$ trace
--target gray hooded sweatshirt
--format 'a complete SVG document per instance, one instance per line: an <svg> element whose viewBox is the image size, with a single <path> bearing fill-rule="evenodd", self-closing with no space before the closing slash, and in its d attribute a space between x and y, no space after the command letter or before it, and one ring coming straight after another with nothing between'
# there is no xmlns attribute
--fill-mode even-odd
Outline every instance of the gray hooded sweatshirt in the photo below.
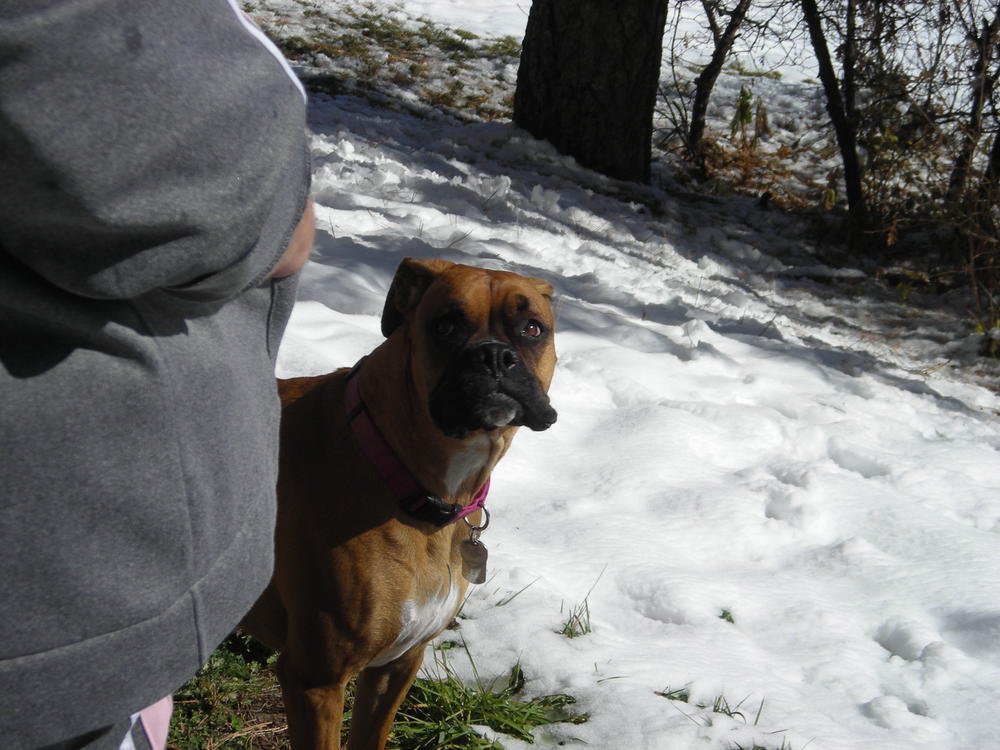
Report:
<svg viewBox="0 0 1000 750"><path fill-rule="evenodd" d="M227 0L5 0L0 3L0 747L16 750L44 745L120 720L172 692L189 678L250 607L270 577L278 412L272 361L292 303L294 280L266 281L304 209L309 179L303 95L284 64Z"/></svg>

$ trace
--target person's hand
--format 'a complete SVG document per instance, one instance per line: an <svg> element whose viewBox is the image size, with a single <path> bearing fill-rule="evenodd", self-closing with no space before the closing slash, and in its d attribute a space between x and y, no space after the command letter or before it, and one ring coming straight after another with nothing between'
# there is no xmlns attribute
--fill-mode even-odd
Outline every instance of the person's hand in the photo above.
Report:
<svg viewBox="0 0 1000 750"><path fill-rule="evenodd" d="M286 277L297 273L308 261L315 239L315 223L313 201L311 195L307 201L305 209L301 218L293 233L290 243L281 257L268 276L268 278L274 279Z"/></svg>

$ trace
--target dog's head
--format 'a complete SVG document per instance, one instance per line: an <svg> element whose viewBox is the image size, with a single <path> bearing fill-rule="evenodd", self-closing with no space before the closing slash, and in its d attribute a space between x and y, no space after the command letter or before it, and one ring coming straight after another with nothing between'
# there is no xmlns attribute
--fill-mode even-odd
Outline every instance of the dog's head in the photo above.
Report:
<svg viewBox="0 0 1000 750"><path fill-rule="evenodd" d="M439 260L406 259L401 262L390 288L382 317L382 334L407 336L412 347L411 361L420 364L413 376L435 424L447 436L462 439L474 431L524 425L534 430L546 430L557 418L546 394L556 361L553 337L552 286L546 282L507 272L480 269Z"/></svg>

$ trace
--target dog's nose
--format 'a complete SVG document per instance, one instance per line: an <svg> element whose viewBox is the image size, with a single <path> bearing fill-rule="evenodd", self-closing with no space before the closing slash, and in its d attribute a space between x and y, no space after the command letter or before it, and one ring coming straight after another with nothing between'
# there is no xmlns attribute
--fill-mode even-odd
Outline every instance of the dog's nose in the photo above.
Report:
<svg viewBox="0 0 1000 750"><path fill-rule="evenodd" d="M474 364L485 368L486 372L497 379L501 378L519 362L516 352L508 345L501 342L487 341L475 346L470 354Z"/></svg>

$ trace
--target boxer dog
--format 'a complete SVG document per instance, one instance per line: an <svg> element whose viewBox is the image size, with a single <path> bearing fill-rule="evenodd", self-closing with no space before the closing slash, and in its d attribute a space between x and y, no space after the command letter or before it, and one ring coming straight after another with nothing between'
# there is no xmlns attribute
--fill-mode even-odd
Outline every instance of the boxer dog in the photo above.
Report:
<svg viewBox="0 0 1000 750"><path fill-rule="evenodd" d="M483 506L492 470L507 450L519 425L543 431L557 419L546 394L555 365L550 285L545 281L434 260L406 259L399 265L380 320L386 340L350 371L279 381L282 409L275 568L272 581L243 622L243 629L280 652L278 668L293 749L339 750L345 685L358 674L348 750L383 749L395 714L419 668L427 642L453 621L468 582L481 583L485 576L486 550L479 538L489 519Z"/></svg>

